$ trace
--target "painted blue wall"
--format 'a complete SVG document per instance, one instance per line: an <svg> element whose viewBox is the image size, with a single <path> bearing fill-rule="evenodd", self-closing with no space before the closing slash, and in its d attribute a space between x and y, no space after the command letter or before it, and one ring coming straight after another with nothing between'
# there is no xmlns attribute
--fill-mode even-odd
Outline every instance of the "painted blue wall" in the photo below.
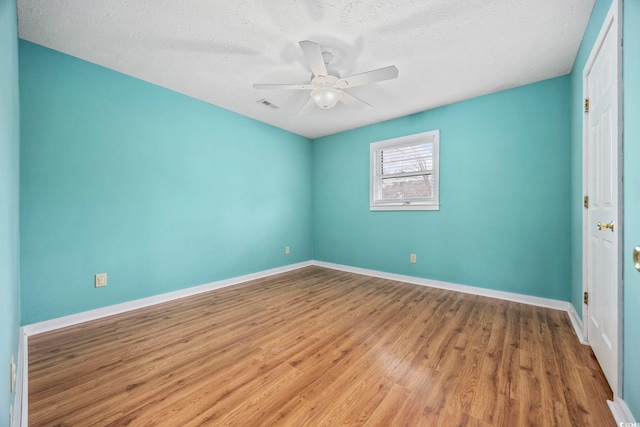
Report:
<svg viewBox="0 0 640 427"><path fill-rule="evenodd" d="M632 260L633 247L640 245L640 30L640 0L625 0L624 5L623 17L624 31L623 63L624 135L624 243L623 259L624 265L624 354L623 398L634 414L636 419L640 421L640 348L640 310L640 272L635 270Z"/></svg>
<svg viewBox="0 0 640 427"><path fill-rule="evenodd" d="M611 4L611 0L597 0L595 4L570 76L571 82L571 98L570 102L571 114L571 234L572 248L571 265L572 271L571 294L571 301L580 317L582 313L582 258L583 254L582 243L583 187L582 166L583 124L583 71L589 56Z"/></svg>
<svg viewBox="0 0 640 427"><path fill-rule="evenodd" d="M19 41L22 143L21 154L21 225L22 323L26 324L311 259L311 142L307 139L205 103L25 41ZM94 289L94 274L108 272L108 287ZM286 245L291 246L291 255L283 254Z"/></svg>
<svg viewBox="0 0 640 427"><path fill-rule="evenodd" d="M563 300L569 300L570 280L570 147L569 78L566 76L470 100L315 140L313 146L314 176L314 258L323 261L505 291ZM424 131L440 129L440 211L369 212L369 143ZM416 253L418 261L415 265L409 262L409 253Z"/></svg>
<svg viewBox="0 0 640 427"><path fill-rule="evenodd" d="M9 365L12 354L17 360L18 352L19 309L19 118L18 83L18 45L16 4L14 0L0 0L0 425L9 425L8 410L15 396L10 393Z"/></svg>

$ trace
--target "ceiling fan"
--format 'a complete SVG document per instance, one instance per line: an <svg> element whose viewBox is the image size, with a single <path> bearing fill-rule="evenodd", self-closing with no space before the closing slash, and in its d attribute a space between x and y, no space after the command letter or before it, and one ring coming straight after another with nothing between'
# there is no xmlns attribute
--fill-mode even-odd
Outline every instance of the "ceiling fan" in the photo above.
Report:
<svg viewBox="0 0 640 427"><path fill-rule="evenodd" d="M254 88L261 89L310 90L310 99L301 110L305 110L316 105L323 109L333 108L339 101L347 105L359 108L368 109L371 105L348 93L344 89L397 78L399 71L394 65L342 78L338 72L329 65L334 56L329 52L322 52L321 47L316 43L306 40L299 43L313 73L312 79L309 84L253 84Z"/></svg>

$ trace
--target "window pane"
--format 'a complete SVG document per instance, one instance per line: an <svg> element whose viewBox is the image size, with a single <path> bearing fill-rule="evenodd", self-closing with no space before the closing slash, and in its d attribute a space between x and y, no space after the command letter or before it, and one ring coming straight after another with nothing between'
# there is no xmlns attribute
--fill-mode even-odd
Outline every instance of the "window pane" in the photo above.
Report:
<svg viewBox="0 0 640 427"><path fill-rule="evenodd" d="M431 131L370 143L370 211L433 210L439 210L439 130Z"/></svg>
<svg viewBox="0 0 640 427"><path fill-rule="evenodd" d="M416 198L430 198L433 194L433 184L430 173L423 175L407 177L385 178L382 179L382 200L400 200Z"/></svg>
<svg viewBox="0 0 640 427"><path fill-rule="evenodd" d="M382 175L406 173L421 171L431 171L433 168L433 143L423 143L421 144L399 147L394 147L383 149L380 156L382 170L381 171Z"/></svg>

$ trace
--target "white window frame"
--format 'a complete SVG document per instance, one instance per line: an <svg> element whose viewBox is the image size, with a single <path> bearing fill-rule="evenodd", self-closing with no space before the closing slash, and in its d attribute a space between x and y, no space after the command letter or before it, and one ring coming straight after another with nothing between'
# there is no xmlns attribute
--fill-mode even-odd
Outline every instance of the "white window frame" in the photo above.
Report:
<svg viewBox="0 0 640 427"><path fill-rule="evenodd" d="M376 142L370 144L370 211L411 210L439 210L439 130L434 130L417 134ZM433 182L434 189L432 198L426 199L414 199L405 201L391 200L381 200L382 178L380 163L380 156L383 150L392 147L397 147L413 145L423 142L431 142L433 145L433 153L431 177ZM409 173L405 176L415 175L415 173Z"/></svg>

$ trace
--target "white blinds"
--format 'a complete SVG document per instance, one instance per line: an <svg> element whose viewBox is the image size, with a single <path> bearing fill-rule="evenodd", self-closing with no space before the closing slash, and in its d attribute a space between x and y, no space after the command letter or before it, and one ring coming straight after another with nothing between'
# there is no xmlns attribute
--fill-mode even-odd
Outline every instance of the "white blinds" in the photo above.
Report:
<svg viewBox="0 0 640 427"><path fill-rule="evenodd" d="M381 200L395 200L402 201L414 199L430 199L434 193L432 175L433 167L433 142L422 142L420 143L396 147L388 147L380 151L380 171L382 183L381 194Z"/></svg>
<svg viewBox="0 0 640 427"><path fill-rule="evenodd" d="M433 142L425 142L423 143L415 144L399 147L391 147L381 150L380 157L380 164L381 168L380 172L383 176L396 175L406 175L416 173L420 174L432 171L433 167Z"/></svg>

